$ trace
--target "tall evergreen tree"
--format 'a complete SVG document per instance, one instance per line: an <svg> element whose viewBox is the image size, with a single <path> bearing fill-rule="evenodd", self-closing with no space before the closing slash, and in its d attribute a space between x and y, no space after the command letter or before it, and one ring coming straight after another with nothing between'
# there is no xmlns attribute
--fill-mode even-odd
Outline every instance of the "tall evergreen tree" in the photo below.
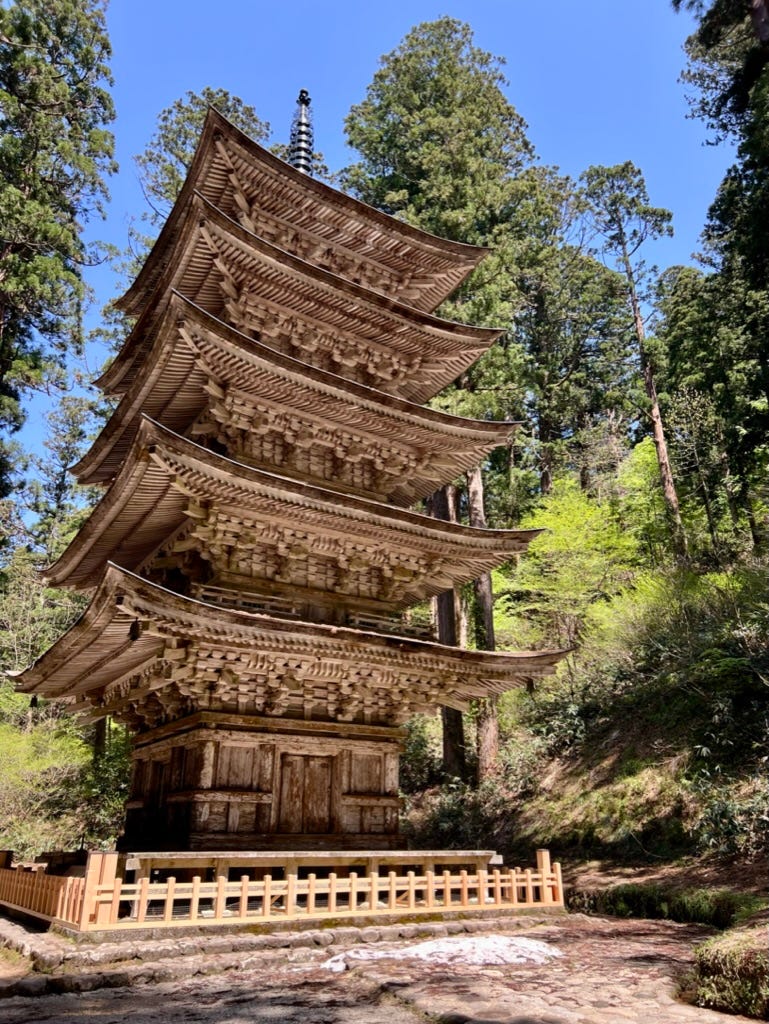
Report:
<svg viewBox="0 0 769 1024"><path fill-rule="evenodd" d="M61 372L67 355L82 345L81 310L85 294L82 269L92 258L82 237L83 224L93 213L100 213L107 195L105 177L114 170L112 134L106 129L115 116L108 90L110 46L106 32L103 0L20 0L0 6L0 246L0 435L0 493L9 489L7 436L23 423L22 397L27 390L48 385Z"/></svg>
<svg viewBox="0 0 769 1024"><path fill-rule="evenodd" d="M508 324L518 304L512 271L527 234L516 230L515 207L526 201L532 184L522 173L531 164L533 153L525 134L526 124L505 97L501 60L475 46L470 26L445 16L413 28L397 49L384 57L363 101L352 108L345 123L348 140L363 159L341 174L346 187L368 203L443 237L495 247L493 252L444 311L477 324ZM464 757L459 726L444 709L444 764L448 772L461 774ZM510 345L500 347L495 357L507 363ZM471 411L457 394L452 400L461 412ZM479 402L488 408L488 396L480 397L476 388L475 414Z"/></svg>
<svg viewBox="0 0 769 1024"><path fill-rule="evenodd" d="M737 143L736 159L725 175L711 207L704 233L705 260L716 275L701 291L708 293L710 318L722 333L728 314L731 339L728 375L742 374L736 404L750 411L737 427L735 415L728 417L731 454L740 480L740 502L751 521L754 541L758 548L765 542L765 529L755 517L752 492L755 482L764 475L767 457L766 434L769 427L769 350L766 344L769 328L769 233L765 230L769 203L769 10L765 0L677 0L673 6L690 8L698 17L698 27L686 43L689 65L684 77L693 88L692 107L716 134L716 141L727 137ZM717 359L715 346L703 353L708 362Z"/></svg>
<svg viewBox="0 0 769 1024"><path fill-rule="evenodd" d="M159 113L155 132L142 153L135 157L144 194L150 208L144 219L154 229L159 229L167 217L182 186L193 157L208 109L213 107L256 141L266 141L270 134L270 125L259 118L254 108L226 90L207 86L199 93L190 91Z"/></svg>
<svg viewBox="0 0 769 1024"><path fill-rule="evenodd" d="M647 240L672 234L670 211L651 206L642 173L630 162L611 167L597 166L589 168L583 175L591 220L596 233L601 240L601 250L613 259L619 272L624 276L626 299L631 316L640 367L647 399L647 409L657 456L663 493L671 524L674 546L680 556L686 555L687 544L657 391L655 362L647 340L641 305L644 297L643 289L648 279L640 251Z"/></svg>

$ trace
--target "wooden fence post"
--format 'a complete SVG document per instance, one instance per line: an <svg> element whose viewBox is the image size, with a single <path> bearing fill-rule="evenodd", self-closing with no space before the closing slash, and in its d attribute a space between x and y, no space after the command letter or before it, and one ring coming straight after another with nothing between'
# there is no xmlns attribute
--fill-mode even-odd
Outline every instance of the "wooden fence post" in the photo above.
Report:
<svg viewBox="0 0 769 1024"><path fill-rule="evenodd" d="M562 906L564 905L564 896L562 874L561 865L559 862L555 862L553 866L556 878L555 901Z"/></svg>
<svg viewBox="0 0 769 1024"><path fill-rule="evenodd" d="M540 874L541 879L540 894L541 901L545 904L550 905L553 903L553 895L550 881L551 867L550 854L548 849L537 849L536 856L537 869Z"/></svg>
<svg viewBox="0 0 769 1024"><path fill-rule="evenodd" d="M119 854L113 852L107 853L89 852L86 865L84 893L81 914L78 926L81 930L108 926L111 922L112 904L112 895L116 881ZM99 888L109 887L111 892L109 901L98 901Z"/></svg>

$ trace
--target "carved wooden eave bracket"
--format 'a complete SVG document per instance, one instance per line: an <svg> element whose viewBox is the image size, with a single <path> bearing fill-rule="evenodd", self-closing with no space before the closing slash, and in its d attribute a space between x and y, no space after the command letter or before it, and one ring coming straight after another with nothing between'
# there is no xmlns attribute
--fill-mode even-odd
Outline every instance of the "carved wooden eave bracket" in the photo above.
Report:
<svg viewBox="0 0 769 1024"><path fill-rule="evenodd" d="M19 691L74 701L73 710L88 711L93 718L109 714L143 729L201 709L321 720L396 723L418 710L428 711L441 704L465 709L472 699L501 692L551 673L567 651L497 653L470 651L432 643L325 625L283 621L266 616L217 607L177 595L110 563L87 609L75 625L17 680Z"/></svg>
<svg viewBox="0 0 769 1024"><path fill-rule="evenodd" d="M96 384L110 393L124 393L138 373L149 348L155 311L169 290L175 289L200 306L272 348L314 365L414 402L426 402L455 379L484 353L504 329L471 326L435 317L309 264L245 230L197 193L191 198L187 215L177 234L173 258L120 354Z"/></svg>
<svg viewBox="0 0 769 1024"><path fill-rule="evenodd" d="M507 442L517 424L460 418L402 400L313 367L246 337L173 291L153 327L153 343L138 375L90 450L73 471L82 484L104 483L114 477L126 456L143 413L182 434L200 418L192 433L205 434L206 424L238 459L264 466L275 463L278 451L283 473L313 478L313 459L323 464L329 451L336 457L326 475L317 481L405 506L430 494L448 478L454 478L480 462L493 447ZM263 452L265 435L272 439L269 460ZM353 471L352 463L364 461L369 470ZM311 453L304 457L295 451L295 445Z"/></svg>
<svg viewBox="0 0 769 1024"><path fill-rule="evenodd" d="M151 571L155 554L175 555L194 546L216 572L256 583L263 580L326 592L351 605L359 598L381 603L383 610L402 608L474 578L522 550L539 531L478 529L442 521L366 499L333 491L240 464L216 454L144 417L125 465L72 543L45 575L51 585L95 586L108 559L117 559L130 570Z"/></svg>
<svg viewBox="0 0 769 1024"><path fill-rule="evenodd" d="M391 217L319 181L299 172L251 139L211 108L180 195L139 276L119 304L132 316L141 312L173 257L173 249L192 194L199 189L209 200L252 231L311 262L365 283L368 287L390 294L419 309L434 310L464 279L489 250L484 248L444 239Z"/></svg>

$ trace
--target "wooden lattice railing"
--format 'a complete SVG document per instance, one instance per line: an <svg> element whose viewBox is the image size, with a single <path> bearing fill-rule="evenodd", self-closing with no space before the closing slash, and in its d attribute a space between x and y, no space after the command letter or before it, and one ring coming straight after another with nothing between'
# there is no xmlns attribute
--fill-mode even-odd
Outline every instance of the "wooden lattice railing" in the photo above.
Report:
<svg viewBox="0 0 769 1024"><path fill-rule="evenodd" d="M83 899L85 888L85 878L49 876L42 870L30 871L0 868L0 905L49 921L56 920L79 926L83 916Z"/></svg>
<svg viewBox="0 0 769 1024"><path fill-rule="evenodd" d="M548 851L539 850L536 869L512 869L406 872L392 871L319 876L311 872L304 879L294 872L279 880L267 874L258 881L245 874L235 882L220 874L214 881L203 881L199 875L186 882L171 876L154 883L146 876L128 884L116 874L118 854L90 854L84 878L58 878L36 871L0 870L0 903L85 931L165 927L227 925L398 915L439 914L443 912L563 907L563 895L560 865L551 863ZM173 855L169 855L167 870L173 870Z"/></svg>

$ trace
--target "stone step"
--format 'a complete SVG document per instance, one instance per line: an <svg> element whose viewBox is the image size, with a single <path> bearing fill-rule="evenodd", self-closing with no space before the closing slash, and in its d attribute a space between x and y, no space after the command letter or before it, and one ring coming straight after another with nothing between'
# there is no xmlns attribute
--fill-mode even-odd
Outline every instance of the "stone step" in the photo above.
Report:
<svg viewBox="0 0 769 1024"><path fill-rule="evenodd" d="M0 947L12 949L28 959L32 971L23 978L0 983L0 999L21 996L31 997L68 992L85 992L97 989L151 984L199 975L217 974L246 967L255 958L305 959L322 950L328 950L328 956L359 943L372 943L485 932L527 929L553 921L552 913L541 917L529 916L482 917L451 921L406 923L364 927L336 926L323 929L286 930L262 934L233 933L217 935L200 934L159 939L126 937L125 941L74 944L51 932L34 932L20 924L0 918Z"/></svg>

